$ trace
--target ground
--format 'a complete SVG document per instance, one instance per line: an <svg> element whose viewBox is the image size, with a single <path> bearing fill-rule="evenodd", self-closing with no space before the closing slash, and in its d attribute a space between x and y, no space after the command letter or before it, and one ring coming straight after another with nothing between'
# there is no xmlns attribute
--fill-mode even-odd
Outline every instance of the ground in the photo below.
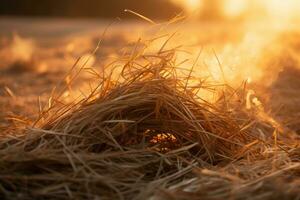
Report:
<svg viewBox="0 0 300 200"><path fill-rule="evenodd" d="M4 18L0 19L0 56L1 60L0 67L0 91L1 113L0 118L1 126L6 127L13 116L22 116L26 119L34 119L38 113L39 101L45 103L49 97L53 88L62 80L78 58L82 56L86 58L96 47L99 40L103 38L100 48L92 60L93 68L99 69L107 64L111 58L122 54L122 49L129 47L141 37L150 38L152 34L156 32L157 28L139 22L88 20L42 19L25 19ZM287 42L279 44L279 53L268 55L266 61L262 62L263 76L253 84L257 91L265 101L267 108L280 120L295 131L299 131L300 121L296 119L300 114L300 106L296 104L300 101L299 84L300 71L298 62L295 58L299 51L297 38L298 30L282 32L279 37L288 37ZM241 42L246 33L242 24L239 29L229 23L222 24L197 23L169 27L168 32L176 31L184 33L180 42L186 45L191 45L193 49L207 48L224 49L230 44L235 48L242 48L236 52L231 50L220 50L218 56L222 57L222 51L229 57L223 60L234 58L239 54L247 54L241 46ZM241 66L250 61L237 61ZM20 62L24 56L29 58L24 63ZM17 34L21 41L13 42ZM270 47L266 47L263 53L270 51ZM255 59L250 65L258 65ZM235 31L231 30L235 27Z"/></svg>
<svg viewBox="0 0 300 200"><path fill-rule="evenodd" d="M198 199L199 195L205 199L242 199L246 198L268 199L299 198L299 140L300 124L299 87L300 83L299 40L300 29L296 27L280 29L237 22L179 22L172 24L164 23L156 25L132 21L113 20L109 21L94 20L38 19L1 18L0 23L0 145L1 164L0 196L17 199L45 198L50 199L65 199L75 197L81 199L92 198L144 199L148 197L152 199ZM123 82L112 81L108 78L110 69L118 70L118 65L123 70L116 74ZM203 90L201 80L206 80L213 89L221 89L213 94ZM88 96L101 79L101 89L94 95ZM203 101L193 94L198 88ZM221 100L214 104L209 101L216 101L221 96ZM27 133L18 137L14 133ZM181 70L174 71L174 65ZM38 125L32 126L38 118Z"/></svg>

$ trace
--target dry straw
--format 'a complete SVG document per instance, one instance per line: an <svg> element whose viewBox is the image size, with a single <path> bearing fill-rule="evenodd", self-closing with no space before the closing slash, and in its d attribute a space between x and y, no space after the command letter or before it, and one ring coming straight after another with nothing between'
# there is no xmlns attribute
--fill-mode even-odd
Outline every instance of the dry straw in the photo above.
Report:
<svg viewBox="0 0 300 200"><path fill-rule="evenodd" d="M63 104L59 93L52 95L50 108L44 111L34 125L23 130L19 130L22 134L12 139L9 134L0 140L0 196L9 199L230 199L299 199L300 185L299 139L291 133L283 133L269 121L256 117L257 109L245 110L245 89L241 88L234 90L226 86L221 87L223 93L214 104L201 99L201 91L217 88L198 77L194 77L192 70L186 71L175 63L176 49L165 50L163 46L158 52L151 54L136 50L123 61L122 68L116 79L115 69L104 70L98 77L98 86L92 90L89 96L75 103Z"/></svg>

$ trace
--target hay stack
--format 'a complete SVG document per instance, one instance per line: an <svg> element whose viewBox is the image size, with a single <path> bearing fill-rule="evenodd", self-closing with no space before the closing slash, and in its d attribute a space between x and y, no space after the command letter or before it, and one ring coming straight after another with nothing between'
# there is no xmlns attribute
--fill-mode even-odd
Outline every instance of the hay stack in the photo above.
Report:
<svg viewBox="0 0 300 200"><path fill-rule="evenodd" d="M111 73L106 76L99 77L100 84L89 96L78 103L51 108L35 126L24 131L25 135L12 139L3 139L0 144L0 194L9 199L143 199L151 198L158 199L184 199L187 193L190 198L220 199L231 194L240 198L241 192L232 193L234 177L242 183L260 178L268 173L263 166L270 166L269 159L275 156L272 152L273 144L270 132L263 133L267 130L274 130L270 124L264 124L247 113L234 101L223 100L213 105L200 99L196 92L205 87L200 79L198 87L189 87L188 81L195 78L190 74L179 78L179 69L173 63L175 51L164 51L151 56L141 55L126 61L119 79L114 79ZM262 174L255 176L245 177L245 172L238 174L239 169L246 165L247 161L252 162ZM281 169L292 161L288 153L293 148L283 143L284 149L276 148L277 152L285 152L283 161L275 166ZM206 191L200 190L206 181L217 182L216 187L203 187ZM224 179L222 171L225 166L228 174ZM298 165L290 169L299 171L299 160L297 160ZM211 170L199 176L202 169ZM268 160L263 165L261 160ZM269 149L268 155L264 153ZM224 195L218 196L222 191ZM216 178L221 176L221 180Z"/></svg>

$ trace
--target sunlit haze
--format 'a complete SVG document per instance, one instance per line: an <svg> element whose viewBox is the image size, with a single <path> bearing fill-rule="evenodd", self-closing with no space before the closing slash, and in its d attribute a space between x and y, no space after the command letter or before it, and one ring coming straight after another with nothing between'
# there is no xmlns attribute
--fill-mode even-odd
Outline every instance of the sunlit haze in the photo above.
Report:
<svg viewBox="0 0 300 200"><path fill-rule="evenodd" d="M202 4L202 1L204 0L170 0L173 2L181 6L188 12L192 12L200 9Z"/></svg>
<svg viewBox="0 0 300 200"><path fill-rule="evenodd" d="M0 199L10 199L107 200L137 200L148 199L152 200L247 199L265 200L274 199L300 199L300 0L0 0Z"/></svg>
<svg viewBox="0 0 300 200"><path fill-rule="evenodd" d="M208 7L212 5L217 6L222 13L221 14L229 18L232 18L242 16L245 18L258 18L256 17L263 18L261 17L267 18L271 18L281 20L285 20L293 18L299 17L300 13L300 1L294 0L234 0L170 0L181 6L188 14L195 11L199 11L200 14L204 7Z"/></svg>

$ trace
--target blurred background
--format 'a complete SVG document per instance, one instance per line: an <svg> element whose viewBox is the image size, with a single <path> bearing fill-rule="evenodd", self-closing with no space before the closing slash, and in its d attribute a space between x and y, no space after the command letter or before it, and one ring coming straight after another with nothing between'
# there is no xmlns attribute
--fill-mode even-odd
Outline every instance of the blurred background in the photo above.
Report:
<svg viewBox="0 0 300 200"><path fill-rule="evenodd" d="M123 13L124 9L128 9L133 10L152 19L169 19L180 13L189 14L193 13L193 16L198 19L216 19L225 18L233 19L246 17L260 17L268 15L272 15L272 17L285 18L287 14L295 16L300 8L300 2L296 0L210 0L132 0L112 0L108 1L104 0L1 0L0 15L5 16L55 17L82 18L115 18L117 17L125 19L132 18L134 16Z"/></svg>
<svg viewBox="0 0 300 200"><path fill-rule="evenodd" d="M253 85L258 85L256 92L268 87L268 93L261 90L266 102L276 96L276 101L272 101L273 109L278 109L287 96L291 97L285 104L285 109L281 109L279 113L291 113L300 100L300 94L298 90L300 83L300 0L295 0L0 0L0 97L0 120L2 111L10 107L18 112L28 105L36 103L36 97L40 96L40 101L46 100L56 83L60 81L77 60L81 57L78 67L88 60L87 66L99 71L104 67L119 60L125 55L130 55L139 43L137 47L149 46L149 52L160 49L169 36L173 38L168 41L167 49L176 48L180 45L181 50L176 59L179 63L188 59L182 66L187 68L191 67L200 49L203 49L195 71L203 76L210 75L215 82L223 83L225 74L228 83L236 87L246 80ZM293 119L299 119L300 115L300 106L290 120L291 126L300 127ZM154 21L150 23L135 14L123 10L129 9ZM95 54L91 54L97 45L102 38L101 47ZM18 97L19 101L11 106L11 97ZM170 19L178 16L182 17L174 23L170 23ZM87 81L78 81L76 88ZM30 112L34 113L30 107L26 113ZM148 41L155 41L150 46ZM159 40L151 40L154 38L162 38Z"/></svg>
<svg viewBox="0 0 300 200"><path fill-rule="evenodd" d="M118 17L127 18L131 17L131 15L124 15L124 9L130 9L138 11L152 18L169 18L180 12L181 8L177 5L167 0L142 0L142 4L140 0L109 0L111 1L103 0L1 0L1 4L0 11L1 15L12 16L25 16L48 17L65 17L88 18L96 17L103 18L114 18Z"/></svg>

